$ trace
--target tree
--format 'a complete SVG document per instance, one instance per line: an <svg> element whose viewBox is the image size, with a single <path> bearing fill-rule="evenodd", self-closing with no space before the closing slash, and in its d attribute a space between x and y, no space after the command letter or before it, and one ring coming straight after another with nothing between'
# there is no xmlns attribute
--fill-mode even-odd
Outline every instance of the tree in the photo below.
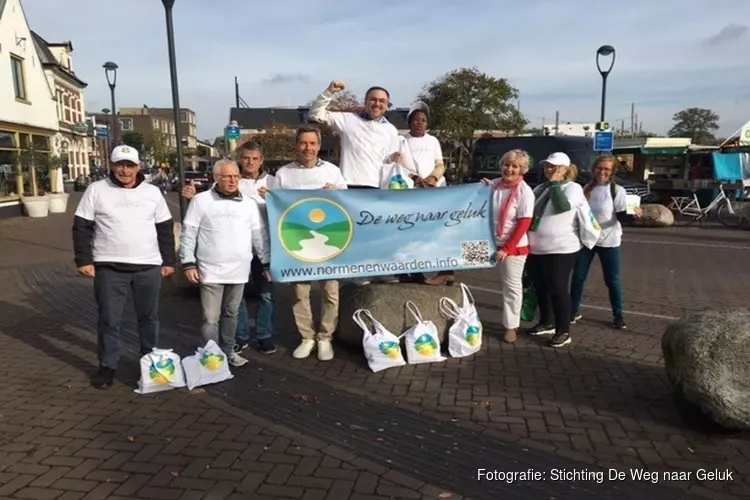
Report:
<svg viewBox="0 0 750 500"><path fill-rule="evenodd" d="M147 147L147 142L143 134L139 132L133 131L125 131L122 137L122 143L130 146L140 152L143 152Z"/></svg>
<svg viewBox="0 0 750 500"><path fill-rule="evenodd" d="M719 128L719 115L710 109L698 108L688 108L677 113L673 117L674 125L667 134L671 137L683 137L690 138L694 144L713 144L716 140L715 133Z"/></svg>
<svg viewBox="0 0 750 500"><path fill-rule="evenodd" d="M226 138L223 136L219 136L214 139L213 144L213 148L214 146L217 150L219 155L225 155L227 154L226 147Z"/></svg>
<svg viewBox="0 0 750 500"><path fill-rule="evenodd" d="M518 90L509 84L505 79L492 77L481 72L476 68L462 68L448 73L424 86L418 98L430 107L430 127L442 141L454 141L459 143L459 168L461 167L464 152L469 151L476 130L497 130L512 134L520 133L528 123L518 109L508 101L518 98Z"/></svg>
<svg viewBox="0 0 750 500"><path fill-rule="evenodd" d="M153 130L148 142L148 147L151 151L152 159L155 164L167 163L171 165L170 158L176 154L175 148L170 147L168 143L168 136L164 133L157 130Z"/></svg>
<svg viewBox="0 0 750 500"><path fill-rule="evenodd" d="M279 124L273 123L265 128L265 133L258 137L259 141L262 146L265 160L270 161L283 161L292 160L296 155L294 128Z"/></svg>

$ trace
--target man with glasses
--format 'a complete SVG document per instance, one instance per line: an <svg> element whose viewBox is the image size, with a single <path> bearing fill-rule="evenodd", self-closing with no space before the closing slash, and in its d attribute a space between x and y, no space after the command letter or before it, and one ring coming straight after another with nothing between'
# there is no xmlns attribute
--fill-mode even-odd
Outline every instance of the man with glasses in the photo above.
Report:
<svg viewBox="0 0 750 500"><path fill-rule="evenodd" d="M216 163L213 170L215 184L210 190L197 194L191 202L183 224L181 239L181 260L186 278L192 283L200 286L203 321L202 332L205 341L214 340L227 356L230 365L237 367L245 365L247 360L234 351L238 312L250 271L252 259L256 254L261 264L263 277L270 282L268 234L257 204L254 200L239 191L240 176L238 166L234 161L224 159Z"/></svg>
<svg viewBox="0 0 750 500"><path fill-rule="evenodd" d="M126 300L131 291L137 319L141 355L147 354L158 345L159 323L158 310L161 279L174 274L175 246L172 217L159 188L145 181L136 149L126 145L115 147L111 155L111 168L109 177L89 185L76 210L73 228L73 238L76 264L80 275L94 279L95 298L98 306L98 322L97 335L99 370L92 380L93 386L103 389L112 385L120 355L120 328Z"/></svg>

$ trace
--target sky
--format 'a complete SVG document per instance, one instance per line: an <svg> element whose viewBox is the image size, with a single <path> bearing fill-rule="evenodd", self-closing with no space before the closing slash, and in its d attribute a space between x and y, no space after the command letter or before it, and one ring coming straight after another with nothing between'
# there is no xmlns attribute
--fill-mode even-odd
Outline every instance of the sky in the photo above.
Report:
<svg viewBox="0 0 750 500"><path fill-rule="evenodd" d="M720 115L720 136L730 135L750 119L750 60L745 49L750 43L750 2L743 0L632 0L625 2L600 2L592 0L377 0L339 0L251 2L246 0L175 0L174 23L181 106L196 110L200 139L211 139L222 134L234 102L234 76L240 80L240 94L250 107L295 106L309 102L334 79L343 80L358 97L372 84L388 88L395 106L410 106L424 85L455 69L472 66L493 77L505 78L520 91L520 108L534 127L552 123L558 110L561 122L598 122L602 80L596 68L596 49L604 43L616 47L616 61L608 80L607 119L619 128L622 119L629 129L632 102L644 129L662 135L671 127L673 114L688 107L711 108ZM123 107L172 107L164 10L159 0L21 0L31 27L49 42L73 41L75 73L87 83L86 110L95 112L109 106L109 92L101 64L110 60L118 63L117 104Z"/></svg>

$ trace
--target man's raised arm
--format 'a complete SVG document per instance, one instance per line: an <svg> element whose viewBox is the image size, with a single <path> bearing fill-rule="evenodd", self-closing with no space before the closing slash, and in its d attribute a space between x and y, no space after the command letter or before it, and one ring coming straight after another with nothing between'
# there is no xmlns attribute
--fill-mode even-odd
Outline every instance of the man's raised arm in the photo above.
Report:
<svg viewBox="0 0 750 500"><path fill-rule="evenodd" d="M313 101L310 108L310 118L314 121L325 124L341 132L344 128L345 116L346 113L329 111L328 108L335 94L344 90L346 85L341 81L333 81L326 90Z"/></svg>

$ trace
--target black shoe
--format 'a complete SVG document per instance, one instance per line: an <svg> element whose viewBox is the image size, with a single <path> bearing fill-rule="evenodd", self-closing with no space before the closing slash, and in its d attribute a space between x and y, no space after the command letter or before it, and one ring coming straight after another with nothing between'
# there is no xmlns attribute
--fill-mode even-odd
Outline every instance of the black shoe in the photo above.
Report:
<svg viewBox="0 0 750 500"><path fill-rule="evenodd" d="M263 339L258 341L259 345L259 349L261 353L266 354L272 354L276 352L276 348L272 340L268 339Z"/></svg>
<svg viewBox="0 0 750 500"><path fill-rule="evenodd" d="M628 327L627 326L624 321L624 318L620 316L614 318L613 324L613 328L618 329L625 329Z"/></svg>
<svg viewBox="0 0 750 500"><path fill-rule="evenodd" d="M113 385L114 382L115 370L108 368L104 367L100 367L96 375L93 376L91 382L93 387L100 389L105 389Z"/></svg>
<svg viewBox="0 0 750 500"><path fill-rule="evenodd" d="M569 344L573 341L568 333L556 333L549 342L549 346L554 348L558 348Z"/></svg>
<svg viewBox="0 0 750 500"><path fill-rule="evenodd" d="M238 353L242 351L248 347L248 342L244 341L246 342L236 342L233 348L233 352Z"/></svg>
<svg viewBox="0 0 750 500"><path fill-rule="evenodd" d="M526 333L531 336L536 336L553 334L555 331L555 325L544 325L540 323L527 330Z"/></svg>
<svg viewBox="0 0 750 500"><path fill-rule="evenodd" d="M572 319L570 323L571 324L575 324L583 318L583 317L581 314L577 313L572 315Z"/></svg>

